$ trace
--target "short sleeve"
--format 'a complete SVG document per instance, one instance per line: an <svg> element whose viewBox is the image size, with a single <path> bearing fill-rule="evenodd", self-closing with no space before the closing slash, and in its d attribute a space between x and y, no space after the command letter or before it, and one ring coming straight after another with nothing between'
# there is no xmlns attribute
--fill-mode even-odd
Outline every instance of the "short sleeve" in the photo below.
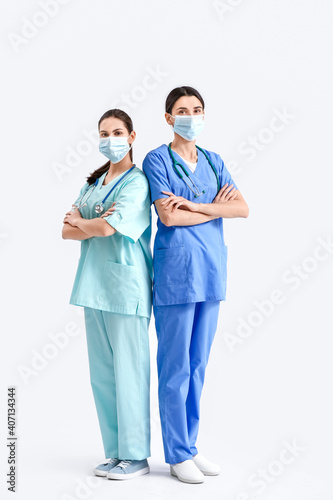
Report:
<svg viewBox="0 0 333 500"><path fill-rule="evenodd" d="M156 199L165 198L169 197L161 191L172 191L167 174L165 165L160 157L154 153L148 153L143 162L142 168L148 179L150 188L150 203L152 204Z"/></svg>
<svg viewBox="0 0 333 500"><path fill-rule="evenodd" d="M133 178L123 187L115 201L115 211L109 216L103 219L107 222L132 243L135 243L150 224L151 220L149 184L145 176L141 175Z"/></svg>
<svg viewBox="0 0 333 500"><path fill-rule="evenodd" d="M230 174L221 157L219 157L219 158L221 162L221 169L219 179L220 177L220 186L221 188L227 183L228 183L229 187L231 183L237 190L238 188L236 184L233 180Z"/></svg>

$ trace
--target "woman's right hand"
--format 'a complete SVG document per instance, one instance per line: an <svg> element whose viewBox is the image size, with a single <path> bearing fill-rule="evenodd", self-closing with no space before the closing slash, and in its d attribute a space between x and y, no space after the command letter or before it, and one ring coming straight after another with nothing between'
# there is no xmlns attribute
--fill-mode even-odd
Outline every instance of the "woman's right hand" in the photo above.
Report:
<svg viewBox="0 0 333 500"><path fill-rule="evenodd" d="M219 203L232 200L237 196L237 190L234 186L232 189L232 184L229 186L227 182L220 190L213 201L213 203Z"/></svg>
<svg viewBox="0 0 333 500"><path fill-rule="evenodd" d="M112 206L101 216L101 218L108 217L110 215L112 215L115 210L114 204L115 206L116 202L113 202Z"/></svg>

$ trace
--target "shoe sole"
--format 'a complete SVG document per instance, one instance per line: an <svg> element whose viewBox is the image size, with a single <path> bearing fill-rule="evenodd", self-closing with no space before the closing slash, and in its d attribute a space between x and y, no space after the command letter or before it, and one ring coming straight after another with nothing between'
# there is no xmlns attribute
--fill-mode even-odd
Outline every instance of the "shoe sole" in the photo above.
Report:
<svg viewBox="0 0 333 500"><path fill-rule="evenodd" d="M123 480L131 479L139 476L142 475L146 474L150 472L150 468L149 466L145 468L130 474L125 474L121 475L116 473L108 473L107 476L108 479Z"/></svg>
<svg viewBox="0 0 333 500"><path fill-rule="evenodd" d="M204 475L211 476L216 476L220 474L220 472L215 473L209 472L205 472L201 471Z"/></svg>
<svg viewBox="0 0 333 500"><path fill-rule="evenodd" d="M94 469L94 472L96 476L102 477L106 477L109 472L111 469L117 465L115 465L109 469L109 471L102 471L98 469Z"/></svg>
<svg viewBox="0 0 333 500"><path fill-rule="evenodd" d="M98 470L94 469L94 473L96 476L105 477L107 474L107 472L105 472Z"/></svg>
<svg viewBox="0 0 333 500"><path fill-rule="evenodd" d="M204 481L204 479L196 480L189 480L182 478L180 478L170 467L171 472L171 476L172 475L176 477L181 481L190 484L196 484L203 483Z"/></svg>

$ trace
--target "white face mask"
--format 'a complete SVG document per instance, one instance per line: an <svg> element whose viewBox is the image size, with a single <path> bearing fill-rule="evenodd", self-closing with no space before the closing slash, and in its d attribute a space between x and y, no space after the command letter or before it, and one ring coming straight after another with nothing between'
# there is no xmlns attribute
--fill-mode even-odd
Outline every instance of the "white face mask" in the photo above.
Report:
<svg viewBox="0 0 333 500"><path fill-rule="evenodd" d="M113 164L120 162L126 155L132 146L128 144L127 139L128 141L129 136L127 137L114 137L100 138L99 147L99 151L107 157Z"/></svg>
<svg viewBox="0 0 333 500"><path fill-rule="evenodd" d="M185 139L189 141L195 140L204 128L204 114L196 115L178 115L174 116L170 114L175 120L173 127L172 125L172 130L179 135Z"/></svg>

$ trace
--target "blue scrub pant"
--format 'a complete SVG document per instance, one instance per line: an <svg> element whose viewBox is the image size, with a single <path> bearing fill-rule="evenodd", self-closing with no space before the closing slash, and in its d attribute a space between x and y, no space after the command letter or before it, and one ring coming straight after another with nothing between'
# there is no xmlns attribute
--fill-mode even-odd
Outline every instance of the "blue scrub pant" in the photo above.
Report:
<svg viewBox="0 0 333 500"><path fill-rule="evenodd" d="M196 442L199 426L199 411L200 399L204 381L205 371L217 326L220 301L208 301L204 302L159 306L154 306L155 325L158 339L157 361L159 384L159 404L165 459L166 463L173 464L190 459L198 453Z"/></svg>
<svg viewBox="0 0 333 500"><path fill-rule="evenodd" d="M91 308L84 307L90 375L90 379L100 427L105 454L105 458L111 458L141 460L150 456L150 361L148 329L150 319L145 317L107 312Z"/></svg>

